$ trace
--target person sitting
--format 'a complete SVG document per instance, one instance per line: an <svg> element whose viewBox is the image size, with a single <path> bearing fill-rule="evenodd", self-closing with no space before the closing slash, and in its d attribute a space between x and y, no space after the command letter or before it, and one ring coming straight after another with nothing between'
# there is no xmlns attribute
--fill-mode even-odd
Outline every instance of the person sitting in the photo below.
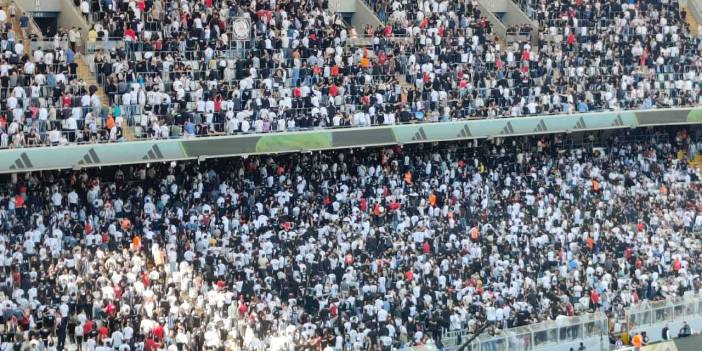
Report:
<svg viewBox="0 0 702 351"><path fill-rule="evenodd" d="M686 321L683 322L683 326L680 330L678 334L678 337L687 337L691 335L691 329L689 325Z"/></svg>

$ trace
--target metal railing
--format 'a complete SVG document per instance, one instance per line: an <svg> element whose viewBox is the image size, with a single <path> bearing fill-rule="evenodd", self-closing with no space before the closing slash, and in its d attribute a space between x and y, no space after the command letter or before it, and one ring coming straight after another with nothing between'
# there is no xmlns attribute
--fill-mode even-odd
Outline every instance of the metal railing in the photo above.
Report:
<svg viewBox="0 0 702 351"><path fill-rule="evenodd" d="M529 325L501 330L492 335L480 335L467 347L465 351L480 351L484 350L499 351L519 351L536 350L562 343L576 341L600 336L608 338L610 330L609 319L603 312L597 312L582 315L557 319ZM702 297L695 294L691 294L681 297L676 297L658 301L644 301L625 309L622 316L614 316L612 321L624 321L621 332L627 332L640 329L647 326L702 317ZM454 350L463 345L461 341L469 339L473 334L469 329L445 331L442 336L442 341L446 350Z"/></svg>
<svg viewBox="0 0 702 351"><path fill-rule="evenodd" d="M17 11L16 15L18 19L23 16L26 16L28 19L28 27L26 28L27 32L23 33L26 40L30 40L33 35L37 40L43 40L43 34L40 28L34 19L33 15L28 11L26 11L21 7L19 2L15 2L16 11ZM5 8L7 7L11 0L3 0L2 3ZM23 30L25 28L20 28Z"/></svg>
<svg viewBox="0 0 702 351"><path fill-rule="evenodd" d="M702 316L702 299L698 296L677 297L658 301L644 301L637 305L629 308L626 312L626 317L627 325L629 330L655 324L678 320L683 320L692 316Z"/></svg>
<svg viewBox="0 0 702 351"><path fill-rule="evenodd" d="M593 337L608 335L608 317L600 312L560 319L553 321L546 321L529 325L501 330L497 330L491 334L489 333L478 336L465 350L470 351L490 350L495 351L522 351L533 350L548 346L571 341L575 341ZM472 333L467 330L458 330L444 333L442 340L445 350L455 350L463 345L462 341L471 337Z"/></svg>

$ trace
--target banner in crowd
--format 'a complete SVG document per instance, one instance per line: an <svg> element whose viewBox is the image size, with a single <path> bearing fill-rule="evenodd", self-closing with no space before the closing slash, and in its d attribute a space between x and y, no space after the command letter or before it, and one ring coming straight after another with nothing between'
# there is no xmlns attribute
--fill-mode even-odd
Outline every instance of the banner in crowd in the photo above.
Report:
<svg viewBox="0 0 702 351"><path fill-rule="evenodd" d="M702 123L702 109L682 109L631 111L618 111L567 115L471 120L449 122L413 124L364 128L324 129L294 132L238 135L200 138L136 141L117 143L10 149L0 151L0 173L9 173L70 168L94 167L126 164L160 162L221 157L284 153L354 147L361 147L459 140L584 131L676 124L693 124Z"/></svg>

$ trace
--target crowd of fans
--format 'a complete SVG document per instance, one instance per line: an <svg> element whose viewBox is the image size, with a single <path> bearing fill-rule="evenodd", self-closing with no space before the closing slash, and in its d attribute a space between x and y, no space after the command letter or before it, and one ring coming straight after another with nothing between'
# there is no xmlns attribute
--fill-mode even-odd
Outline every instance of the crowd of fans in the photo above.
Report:
<svg viewBox="0 0 702 351"><path fill-rule="evenodd" d="M57 33L52 41L44 46L38 45L26 45L8 18L6 22L0 24L0 46L3 50L0 59L0 148L11 148L47 145L63 145L76 142L119 140L122 134L121 119L115 119L114 115L107 115L106 110L97 94L97 87L90 86L77 75L77 56L75 42L69 45L72 34L77 32L76 28L63 32Z"/></svg>
<svg viewBox="0 0 702 351"><path fill-rule="evenodd" d="M0 323L1 349L63 350L74 344L81 350L389 350L427 343L441 344L442 330L475 329L487 325L491 331L598 310L616 316L624 307L642 300L656 300L700 291L700 240L695 234L702 230L702 198L699 191L699 171L686 164L702 146L702 130L636 130L589 136L577 144L564 135L445 144L347 150L242 158L199 163L185 162L12 175L0 197Z"/></svg>
<svg viewBox="0 0 702 351"><path fill-rule="evenodd" d="M122 140L122 120L135 127L136 136L154 138L294 130L317 127L367 126L432 121L630 109L643 109L699 105L700 83L699 37L693 36L676 1L548 1L526 0L520 2L538 24L536 40L518 40L505 43L498 39L476 0L445 1L381 0L369 2L385 23L380 27L366 26L360 33L331 11L329 1L230 2L226 1L76 1L81 10L89 9L91 26L84 39L76 27L66 33L70 48L85 40L84 46L96 49L87 57L109 99L108 106L92 106L81 113L59 113L54 124L69 125L65 141L32 123L21 123L10 129L13 113L6 107L4 133L7 147L41 143L59 144L79 140ZM232 27L236 18L247 18L251 23L249 41L237 41ZM75 60L75 54L56 53L54 57ZM54 90L53 106L67 110L57 97ZM31 113L34 104L30 101L21 106ZM521 28L510 28L510 35L525 32ZM66 87L82 87L68 80ZM90 101L97 94L87 91ZM87 107L78 102L69 107ZM25 61L37 59L30 53Z"/></svg>

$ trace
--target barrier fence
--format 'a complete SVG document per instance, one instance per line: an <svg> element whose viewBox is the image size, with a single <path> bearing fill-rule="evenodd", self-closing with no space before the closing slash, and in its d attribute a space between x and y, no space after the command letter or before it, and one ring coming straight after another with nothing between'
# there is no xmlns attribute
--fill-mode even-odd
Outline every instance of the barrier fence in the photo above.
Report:
<svg viewBox="0 0 702 351"><path fill-rule="evenodd" d="M683 320L688 317L698 316L702 316L702 298L698 297L693 298L687 297L677 297L677 298L651 302L645 301L634 307L629 308L626 312L626 318L629 330L635 329L675 320Z"/></svg>
<svg viewBox="0 0 702 351"><path fill-rule="evenodd" d="M570 317L564 317L520 327L499 330L491 335L484 332L463 349L469 351L517 351L540 350L555 348L570 342L577 343L582 340L602 340L600 350L608 350L610 330L616 338L624 333L635 333L644 330L648 327L654 327L678 321L687 321L693 324L697 321L702 320L702 296L691 294L686 296L657 301L645 301L624 310L623 315L609 317L602 312L598 312ZM473 334L470 330L465 329L444 332L442 337L443 349L449 351L458 350ZM656 336L649 334L652 338Z"/></svg>
<svg viewBox="0 0 702 351"><path fill-rule="evenodd" d="M467 351L514 351L534 350L566 342L607 335L608 331L608 320L606 315L600 312L550 321L546 321L525 326L500 330L493 335L480 335L464 349ZM445 332L442 339L445 350L456 350L463 345L464 341L470 338L472 333L467 330Z"/></svg>

